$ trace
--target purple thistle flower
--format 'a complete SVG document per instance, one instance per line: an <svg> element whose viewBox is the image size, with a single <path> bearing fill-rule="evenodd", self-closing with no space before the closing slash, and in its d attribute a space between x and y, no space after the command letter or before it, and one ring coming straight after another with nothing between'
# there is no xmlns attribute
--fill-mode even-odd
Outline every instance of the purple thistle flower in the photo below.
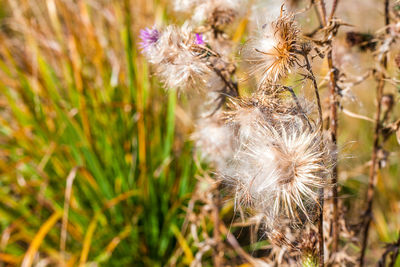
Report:
<svg viewBox="0 0 400 267"><path fill-rule="evenodd" d="M204 45L205 43L203 39L203 35L201 34L196 33L196 38L195 43L198 45Z"/></svg>
<svg viewBox="0 0 400 267"><path fill-rule="evenodd" d="M139 36L142 41L139 44L141 48L141 49L145 50L147 49L157 42L160 36L160 34L158 30L154 27L152 28L147 28L140 30L140 34Z"/></svg>

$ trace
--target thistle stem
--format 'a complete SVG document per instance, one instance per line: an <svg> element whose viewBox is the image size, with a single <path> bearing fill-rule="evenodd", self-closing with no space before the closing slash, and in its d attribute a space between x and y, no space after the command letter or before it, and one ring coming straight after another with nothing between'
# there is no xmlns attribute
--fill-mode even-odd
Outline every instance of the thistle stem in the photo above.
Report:
<svg viewBox="0 0 400 267"><path fill-rule="evenodd" d="M319 201L318 199L320 209L318 223L318 231L319 239L318 237L319 247L319 266L324 266L324 245L323 222L323 218L324 196L324 188L321 188L319 194ZM311 67L311 65L309 61L308 56L305 50L302 50L302 54L305 60L306 66L305 64L307 71L308 71L313 84L314 89L317 102L319 117L319 128L322 135L323 123L323 119L321 102L318 87L315 76Z"/></svg>
<svg viewBox="0 0 400 267"><path fill-rule="evenodd" d="M336 70L333 64L332 55L332 51L329 51L327 58L328 58L328 66L330 69L330 118L330 133L332 142L334 146L334 150L337 151L337 131L338 127L337 110L339 103L337 99L336 90L337 77ZM338 173L337 156L335 155L333 160L334 164L332 172L332 203L333 207L332 230L332 235L333 239L332 242L332 254L338 251L339 230L338 217L338 188L337 184L338 180Z"/></svg>
<svg viewBox="0 0 400 267"><path fill-rule="evenodd" d="M325 1L323 0L321 0L319 1L320 5L320 16L322 19L322 23L325 28L327 25L327 17Z"/></svg>
<svg viewBox="0 0 400 267"><path fill-rule="evenodd" d="M331 13L329 17L329 21L332 20L333 17L336 11L338 4L339 0L334 0L332 6L332 8Z"/></svg>
<svg viewBox="0 0 400 267"><path fill-rule="evenodd" d="M339 102L337 98L337 94L336 90L337 86L337 70L333 63L332 40L329 40L328 45L329 51L327 55L327 59L328 67L330 71L330 81L329 85L330 101L330 115L329 126L331 138L335 152L337 149L337 132L338 128L337 109ZM331 223L332 229L332 254L338 251L339 230L338 217L338 188L337 184L338 180L338 172L337 157L333 158L332 183L332 198L333 214ZM324 28L331 21L335 13L339 0L334 0L328 22L326 19L327 14L326 9L325 0L320 0L321 15L324 19L323 20Z"/></svg>
<svg viewBox="0 0 400 267"><path fill-rule="evenodd" d="M361 253L359 261L359 265L360 267L364 266L365 256L366 251L368 243L368 238L370 225L372 218L372 210L373 202L375 191L375 186L377 182L377 170L378 152L380 143L379 141L382 124L380 119L382 111L382 100L383 92L385 84L385 75L381 71L378 84L376 91L376 101L377 106L375 116L375 127L373 141L373 147L371 159L371 163L369 175L369 179L366 199L367 203L367 207L365 213L365 220L363 226L363 232ZM389 0L385 0L384 4L385 20L386 27L389 23ZM387 55L384 55L381 63L384 69L388 68L387 67Z"/></svg>
<svg viewBox="0 0 400 267"><path fill-rule="evenodd" d="M301 52L305 60L306 65L305 65L307 70L309 73L309 77L312 81L316 98L316 99L318 110L319 119L320 129L322 132L323 117L322 113L322 109L320 97L318 87L315 76L312 69L307 53L303 50Z"/></svg>

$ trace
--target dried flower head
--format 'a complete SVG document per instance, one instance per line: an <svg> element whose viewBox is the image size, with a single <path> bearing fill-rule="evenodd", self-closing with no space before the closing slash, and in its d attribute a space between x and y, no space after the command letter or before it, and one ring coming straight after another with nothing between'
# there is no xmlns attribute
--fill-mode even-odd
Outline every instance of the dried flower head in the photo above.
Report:
<svg viewBox="0 0 400 267"><path fill-rule="evenodd" d="M198 4L198 1L194 0L174 0L173 3L173 9L177 12L188 13L192 11L194 7Z"/></svg>
<svg viewBox="0 0 400 267"><path fill-rule="evenodd" d="M157 75L161 78L164 83L166 88L174 88L178 89L195 88L199 89L205 86L210 71L207 65L201 58L199 51L203 50L201 48L205 43L203 37L192 32L191 28L186 25L181 27L169 26L161 31L154 28L142 30L140 34L142 50L149 62L155 65Z"/></svg>
<svg viewBox="0 0 400 267"><path fill-rule="evenodd" d="M294 250L296 250L295 246L293 245L293 241L290 240L285 232L285 230L289 230L287 229L280 229L278 228L284 228L282 227L284 224L279 227L272 229L268 232L268 237L272 244L276 246L277 247L281 247L279 248L285 247L285 249Z"/></svg>
<svg viewBox="0 0 400 267"><path fill-rule="evenodd" d="M271 224L282 216L289 218L294 223L313 218L312 211L318 203L318 189L326 185L326 179L330 171L330 155L327 140L311 122L304 120L304 113L298 112L296 113L294 107L290 107L291 113L277 113L268 106L259 103L255 106L247 105L239 106L238 110L229 114L232 120L237 126L238 147L234 157L222 171L222 176L227 183L236 186L236 201L238 205L250 203L257 212L264 214L269 218L268 223Z"/></svg>
<svg viewBox="0 0 400 267"><path fill-rule="evenodd" d="M296 101L293 101L292 97L287 95L287 92L276 88L274 88L269 90L272 94L261 91L257 92L250 97L244 97L236 99L229 99L228 105L228 110L224 112L225 119L237 129L239 138L244 140L250 138L253 131L254 124L265 123L274 125L277 123L284 123L289 124L297 120L307 120L306 116L311 113L314 107L312 104L305 100L296 98Z"/></svg>
<svg viewBox="0 0 400 267"><path fill-rule="evenodd" d="M287 75L295 64L296 60L295 51L298 40L299 31L292 15L286 14L282 9L281 14L277 20L264 24L259 30L258 35L251 38L244 46L241 51L244 60L248 65L249 71L249 75L256 75L259 79L259 85L260 87L268 83L275 83L281 78Z"/></svg>
<svg viewBox="0 0 400 267"><path fill-rule="evenodd" d="M245 4L244 0L208 0L204 1L195 1L196 3L192 19L195 24L201 24L205 23L215 29L220 29L234 22L234 21L239 15L243 9L243 5Z"/></svg>
<svg viewBox="0 0 400 267"><path fill-rule="evenodd" d="M316 233L316 232L311 230L307 233L303 233L300 240L299 241L298 245L298 249L301 253L302 266L317 266L318 264L318 256L317 258L318 249L317 251L318 245L318 237Z"/></svg>

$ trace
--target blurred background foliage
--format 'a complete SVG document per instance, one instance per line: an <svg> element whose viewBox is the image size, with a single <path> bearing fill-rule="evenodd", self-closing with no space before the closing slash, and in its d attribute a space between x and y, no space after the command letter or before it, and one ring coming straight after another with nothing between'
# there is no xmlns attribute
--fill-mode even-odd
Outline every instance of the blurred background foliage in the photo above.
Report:
<svg viewBox="0 0 400 267"><path fill-rule="evenodd" d="M69 266L93 262L116 266L136 265L160 266L168 260L176 244L173 228L180 229L185 216L184 209L195 183L191 144L175 137L175 119L176 95L173 89L166 94L149 74L148 66L137 54L137 30L144 24L153 22L138 19L157 6L162 20L164 3L143 1L64 1L52 0L16 1L2 1L1 7L0 56L0 171L1 175L0 184L0 265L29 265L33 262L54 265L64 262Z"/></svg>
<svg viewBox="0 0 400 267"><path fill-rule="evenodd" d="M193 124L186 110L187 104L183 96L178 97L175 91L163 90L137 49L139 29L156 23L182 21L169 14L167 0L75 0L1 0L0 5L0 261L0 266L61 265L71 266L95 263L110 266L163 266L170 261L177 249L185 252L176 260L178 265L188 265L193 256L190 240L184 238L180 230L185 220L187 206L196 185L199 165L194 160L192 144L187 140ZM339 134L343 157L340 163L341 197L345 206L357 210L363 205L354 205L355 199L363 199L365 194L373 128L371 123L340 115ZM376 248L368 255L372 258L379 258L384 249L384 242L395 242L400 228L400 197L398 144L394 138L387 145L391 155L386 168L380 173L375 204L371 247ZM376 83L372 80L353 89L361 104L361 110L371 118L374 111L373 98ZM351 12L355 4L343 2L338 12L346 22L376 30L380 26L372 23L382 15L374 14L366 25L357 20L366 19ZM232 212L232 202L227 200L220 214L229 224ZM260 240L244 250L254 253L266 241ZM374 12L373 1L366 1L361 8L365 12ZM328 68L322 64L317 71L322 84ZM213 226L209 220L203 231L212 231ZM358 110L360 106L351 102L343 104ZM312 29L311 22L304 20L304 26ZM398 88L391 86L387 89L397 93ZM237 227L230 230L240 232L241 228Z"/></svg>

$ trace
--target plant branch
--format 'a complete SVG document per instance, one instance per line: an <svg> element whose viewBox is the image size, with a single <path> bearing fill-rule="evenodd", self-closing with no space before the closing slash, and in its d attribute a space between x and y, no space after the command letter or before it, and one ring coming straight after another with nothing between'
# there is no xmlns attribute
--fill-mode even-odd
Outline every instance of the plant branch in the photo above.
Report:
<svg viewBox="0 0 400 267"><path fill-rule="evenodd" d="M329 21L333 19L335 13L338 5L339 0L334 0L332 6L332 8L331 13L329 17Z"/></svg>
<svg viewBox="0 0 400 267"><path fill-rule="evenodd" d="M329 50L327 56L328 67L330 71L329 79L330 77L329 88L330 100L329 125L331 140L334 146L334 150L337 150L337 132L338 128L337 109L339 102L337 96L337 79L338 75L337 70L333 63L332 40L330 40L327 43ZM334 164L332 172L332 202L333 214L331 223L332 235L332 253L336 253L338 250L339 230L338 215L338 174L337 155L333 160ZM332 7L331 13L329 17L329 22L325 19L324 26L325 28L333 17L338 5L338 0L334 0ZM326 8L324 0L320 0L321 10L321 17L326 18Z"/></svg>
<svg viewBox="0 0 400 267"><path fill-rule="evenodd" d="M318 231L319 239L318 237L319 247L319 266L324 266L324 243L323 224L323 220L324 198L324 188L321 188L319 194L319 198L318 200L320 209L318 223ZM304 48L301 52L305 60L306 65L305 66L308 72L313 84L314 89L317 102L319 117L319 129L322 135L323 123L323 119L321 102L317 83L316 79L310 64L307 52Z"/></svg>
<svg viewBox="0 0 400 267"><path fill-rule="evenodd" d="M375 116L375 127L373 141L373 147L371 159L371 163L369 175L369 179L366 199L367 203L367 207L365 213L365 220L363 224L362 241L361 256L360 254L359 265L360 267L364 266L365 260L365 255L368 244L368 240L369 230L371 222L372 216L372 210L373 202L375 191L375 186L377 182L377 175L376 177L377 169L378 153L380 142L380 134L382 125L380 119L382 111L382 100L383 92L385 84L385 76L384 72L380 72L378 85L376 91L376 102L377 106ZM387 26L389 23L389 0L385 0L384 4L385 18L385 25ZM387 55L384 55L381 63L384 69L388 68L387 67Z"/></svg>
<svg viewBox="0 0 400 267"><path fill-rule="evenodd" d="M319 126L321 131L322 131L323 117L322 113L322 109L320 97L318 87L317 82L310 63L309 60L307 53L305 50L300 51L305 60L306 65L305 66L307 70L309 73L308 77L310 78L313 84L314 91L315 93L318 110L319 120Z"/></svg>
<svg viewBox="0 0 400 267"><path fill-rule="evenodd" d="M327 17L325 1L323 0L319 0L320 6L320 16L322 19L322 23L324 27L326 27L328 23L327 21Z"/></svg>
<svg viewBox="0 0 400 267"><path fill-rule="evenodd" d="M334 146L334 150L337 150L337 135L338 127L337 108L339 105L339 103L336 90L337 86L337 70L333 64L332 46L328 53L327 58L328 62L328 66L330 70L330 107L329 126L330 130L331 140ZM338 219L338 185L337 187L338 179L338 173L337 156L333 159L334 163L332 174L332 206L333 204L332 233L333 238L332 247L332 254L338 251L339 228Z"/></svg>

